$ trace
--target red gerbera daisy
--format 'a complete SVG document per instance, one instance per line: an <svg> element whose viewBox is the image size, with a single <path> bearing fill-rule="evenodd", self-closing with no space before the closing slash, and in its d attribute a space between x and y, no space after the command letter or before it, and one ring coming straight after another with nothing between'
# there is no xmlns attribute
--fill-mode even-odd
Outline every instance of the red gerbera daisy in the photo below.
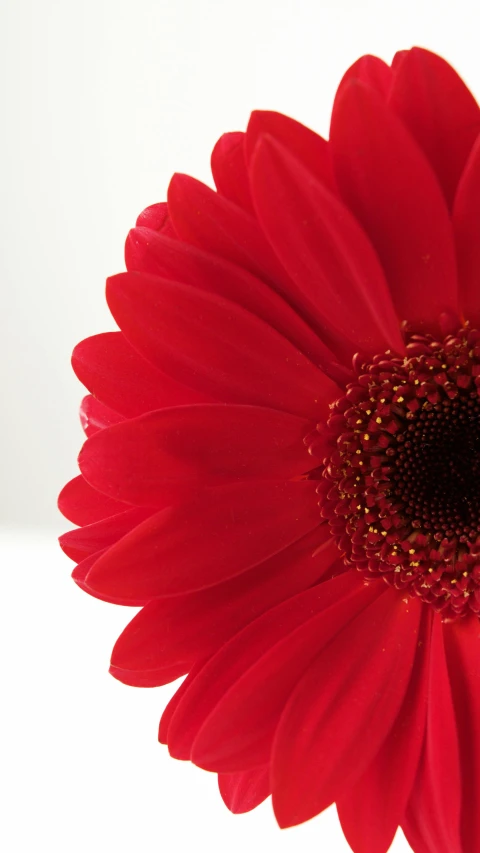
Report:
<svg viewBox="0 0 480 853"><path fill-rule="evenodd" d="M480 848L480 487L480 109L453 69L439 57L418 48L396 55L391 68L375 57L362 57L344 76L335 99L329 142L282 114L255 111L245 133L226 133L215 146L211 164L217 192L182 174L171 179L167 203L146 208L126 242L127 271L107 281L107 302L121 331L93 336L74 349L73 368L90 393L81 406L88 437L79 457L80 473L59 496L62 512L80 527L62 536L62 548L79 563L73 575L80 588L107 601L143 607L116 642L110 672L128 684L154 687L189 673L162 716L159 735L174 756L218 773L221 794L232 811L247 811L271 794L280 826L302 823L335 801L346 837L355 853L386 853L399 824L417 853L477 853Z"/></svg>

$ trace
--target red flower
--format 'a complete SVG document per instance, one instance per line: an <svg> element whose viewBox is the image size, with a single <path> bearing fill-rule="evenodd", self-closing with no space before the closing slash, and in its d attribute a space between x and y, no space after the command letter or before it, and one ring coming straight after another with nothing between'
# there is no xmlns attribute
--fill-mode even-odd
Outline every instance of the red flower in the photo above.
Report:
<svg viewBox="0 0 480 853"><path fill-rule="evenodd" d="M79 563L72 576L84 590L108 601L144 607L115 643L111 674L132 686L157 686L189 673L162 716L159 733L172 755L218 773L223 798L232 811L248 811L271 794L280 826L297 825L336 801L344 832L355 853L386 853L399 824L417 853L477 853L480 848L480 487L480 109L450 65L423 49L397 54L391 68L372 56L360 59L344 76L335 101L329 143L285 115L254 112L246 133L225 134L211 156L216 192L184 174L172 178L166 203L146 208L126 242L127 271L108 280L106 299L121 331L91 337L74 349L73 368L90 393L81 406L87 438L79 459L81 473L60 495L61 511L80 527L62 536L62 548Z"/></svg>

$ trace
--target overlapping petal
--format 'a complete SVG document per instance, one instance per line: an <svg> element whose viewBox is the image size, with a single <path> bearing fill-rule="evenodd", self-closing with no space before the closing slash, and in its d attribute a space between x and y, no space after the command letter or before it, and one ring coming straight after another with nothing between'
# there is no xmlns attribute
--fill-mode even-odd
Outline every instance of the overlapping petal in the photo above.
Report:
<svg viewBox="0 0 480 853"><path fill-rule="evenodd" d="M164 682L165 672L176 666L187 672L198 659L202 659L213 653L228 639L259 615L336 571L343 571L343 567L338 565L338 553L325 525L316 529L258 566L236 577L204 590L152 601L140 611L119 637L112 654L111 673L120 680L133 685L140 681L150 687Z"/></svg>
<svg viewBox="0 0 480 853"><path fill-rule="evenodd" d="M414 48L406 53L396 68L390 94L389 105L400 117L426 155L437 176L448 204L452 206L458 182L473 145L480 131L480 110L473 96L453 68L441 57L425 49Z"/></svg>
<svg viewBox="0 0 480 853"><path fill-rule="evenodd" d="M250 162L261 137L267 135L277 141L299 160L306 169L310 171L317 181L333 192L336 188L328 144L323 138L302 124L288 117L277 112L256 110L251 114L245 138L245 145L246 159Z"/></svg>
<svg viewBox="0 0 480 853"><path fill-rule="evenodd" d="M337 800L370 764L395 721L407 691L417 646L422 604L415 600L405 604L394 589L388 589L327 645L296 686L286 706L276 732L271 766L272 799L277 820L281 826L293 825L309 819Z"/></svg>
<svg viewBox="0 0 480 853"><path fill-rule="evenodd" d="M253 214L253 209L246 166L245 147L245 134L240 132L230 132L222 135L214 147L211 157L211 168L217 191L222 195L247 211Z"/></svg>
<svg viewBox="0 0 480 853"><path fill-rule="evenodd" d="M307 301L313 304L322 321L324 336L330 347L346 357L360 350L370 355L390 348L400 353L404 346L384 275L373 248L349 211L290 154L270 137L260 137L251 164L252 190L258 217L276 252Z"/></svg>
<svg viewBox="0 0 480 853"><path fill-rule="evenodd" d="M135 350L120 332L109 332L87 338L75 347L72 357L72 364L77 376L94 397L98 398L103 404L126 417L134 417L155 409L187 403L208 402L212 399L209 395L191 389L171 379Z"/></svg>
<svg viewBox="0 0 480 853"><path fill-rule="evenodd" d="M428 611L423 616L415 659L405 698L392 728L372 762L350 789L344 791L337 803L337 809L345 836L355 853L385 853L390 847L399 825L403 824L407 805L415 780L424 739L427 706L428 672L430 652L431 615Z"/></svg>
<svg viewBox="0 0 480 853"><path fill-rule="evenodd" d="M266 322L275 329L330 376L348 381L348 371L336 364L334 355L308 324L303 321L290 305L267 284L247 271L218 257L178 240L172 240L149 229L136 228L131 230L126 243L126 262L128 271L148 273L194 286L206 292L218 295L232 301Z"/></svg>
<svg viewBox="0 0 480 853"><path fill-rule="evenodd" d="M150 275L125 272L108 280L107 296L112 313L127 338L150 361L175 379L223 402L254 404L275 408L315 420L326 414L329 402L338 392L338 386L323 374L282 336L268 325L239 306L219 296Z"/></svg>
<svg viewBox="0 0 480 853"><path fill-rule="evenodd" d="M168 745L172 756L180 758L190 758L195 749L198 736L221 700L229 695L229 690L259 661L273 652L278 643L284 650L286 639L317 615L316 623L321 622L321 615L345 596L344 615L347 622L352 613L361 611L378 592L374 589L366 589L358 577L347 572L338 577L315 586L271 609L235 636L212 657L190 682L172 716L168 728ZM262 703L256 703L261 715L263 700L267 701L267 743L260 758L253 760L248 756L243 767L234 768L241 771L268 761L268 737L272 735L279 711L273 708L273 718L269 718L268 694L262 692ZM226 753L237 748L237 741L221 739L217 746L217 750L225 749ZM301 662L297 670L294 660L290 665L289 678L298 679L302 675ZM307 653L314 654L319 647L315 644L313 649L307 649ZM260 735L261 746L264 747L265 730ZM278 688L281 692L281 672L278 672ZM280 712L282 708L281 696L276 695L274 699L280 700ZM255 739L257 731L253 730L250 737ZM330 622L330 629L333 633L336 629ZM228 718L224 718L224 725L228 726ZM249 713L256 713L254 705Z"/></svg>
<svg viewBox="0 0 480 853"><path fill-rule="evenodd" d="M351 81L341 89L332 113L331 134L332 153L336 176L344 199L365 229L376 250L385 271L400 322L407 321L419 332L439 333L439 319L443 313L458 315L458 299L454 244L447 206L433 171L426 158L406 128L375 91L359 81Z"/></svg>
<svg viewBox="0 0 480 853"><path fill-rule="evenodd" d="M103 494L90 486L82 475L72 478L63 488L58 499L58 506L62 514L71 522L78 525L88 525L129 509L129 505L116 500Z"/></svg>
<svg viewBox="0 0 480 853"><path fill-rule="evenodd" d="M319 518L315 498L315 483L304 480L281 482L241 482L202 491L184 504L166 509L150 517L112 547L96 562L87 578L87 584L95 591L118 596L132 601L150 599L208 588L248 570L280 552L318 526Z"/></svg>
<svg viewBox="0 0 480 853"><path fill-rule="evenodd" d="M436 618L433 625L429 665L428 688L428 704L425 739L418 774L412 792L404 824L406 835L432 853L463 853L466 849L462 843L460 833L460 816L463 782L461 771L455 712L452 696L452 690L445 653L443 629L440 619Z"/></svg>

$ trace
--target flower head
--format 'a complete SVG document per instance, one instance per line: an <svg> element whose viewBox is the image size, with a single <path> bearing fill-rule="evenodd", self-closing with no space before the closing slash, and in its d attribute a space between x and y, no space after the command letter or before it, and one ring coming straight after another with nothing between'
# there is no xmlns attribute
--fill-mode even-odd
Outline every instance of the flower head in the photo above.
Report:
<svg viewBox="0 0 480 853"><path fill-rule="evenodd" d="M441 57L418 48L398 54L390 67L375 57L362 57L344 76L335 99L329 142L280 113L254 112L246 132L223 135L211 155L216 192L185 175L173 176L166 203L147 207L126 240L126 271L107 281L107 300L120 331L87 338L74 350L73 367L89 392L80 410L87 438L79 459L81 475L65 486L59 501L63 513L79 527L61 537L62 547L78 564L72 576L83 590L107 601L143 607L115 643L111 674L130 685L154 687L187 675L161 717L160 737L173 755L218 773L221 794L232 811L250 810L270 795L281 827L305 821L336 801L344 832L355 853L386 853L399 824L416 853L478 853L480 846L480 486L480 109L459 77Z"/></svg>

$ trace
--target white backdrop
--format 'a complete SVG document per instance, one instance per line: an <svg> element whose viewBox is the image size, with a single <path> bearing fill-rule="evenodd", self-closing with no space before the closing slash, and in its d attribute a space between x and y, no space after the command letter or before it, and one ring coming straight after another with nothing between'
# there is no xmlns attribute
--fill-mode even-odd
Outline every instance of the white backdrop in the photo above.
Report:
<svg viewBox="0 0 480 853"><path fill-rule="evenodd" d="M55 549L54 534L66 528L55 509L55 496L62 484L76 473L75 458L82 440L76 413L82 392L69 367L72 345L87 335L113 328L102 297L105 276L122 269L123 241L138 212L149 203L163 199L171 173L182 170L209 182L209 154L217 137L226 130L244 129L251 108L280 109L325 134L335 87L346 67L362 53L373 52L389 60L396 50L418 44L445 54L479 96L478 40L480 9L467 0L255 0L16 0L3 0L0 12L2 214L1 386L2 390L0 519L6 602L2 625L10 701L1 705L8 722L3 724L11 821L3 824L7 851L121 851L245 850L347 851L333 815L326 815L303 827L282 833L276 829L267 804L253 815L232 818L219 801L213 777L171 760L155 743L157 718L171 691L135 691L118 684L106 674L110 646L131 614L84 597L69 580L70 563ZM408 849L400 839L393 850Z"/></svg>

